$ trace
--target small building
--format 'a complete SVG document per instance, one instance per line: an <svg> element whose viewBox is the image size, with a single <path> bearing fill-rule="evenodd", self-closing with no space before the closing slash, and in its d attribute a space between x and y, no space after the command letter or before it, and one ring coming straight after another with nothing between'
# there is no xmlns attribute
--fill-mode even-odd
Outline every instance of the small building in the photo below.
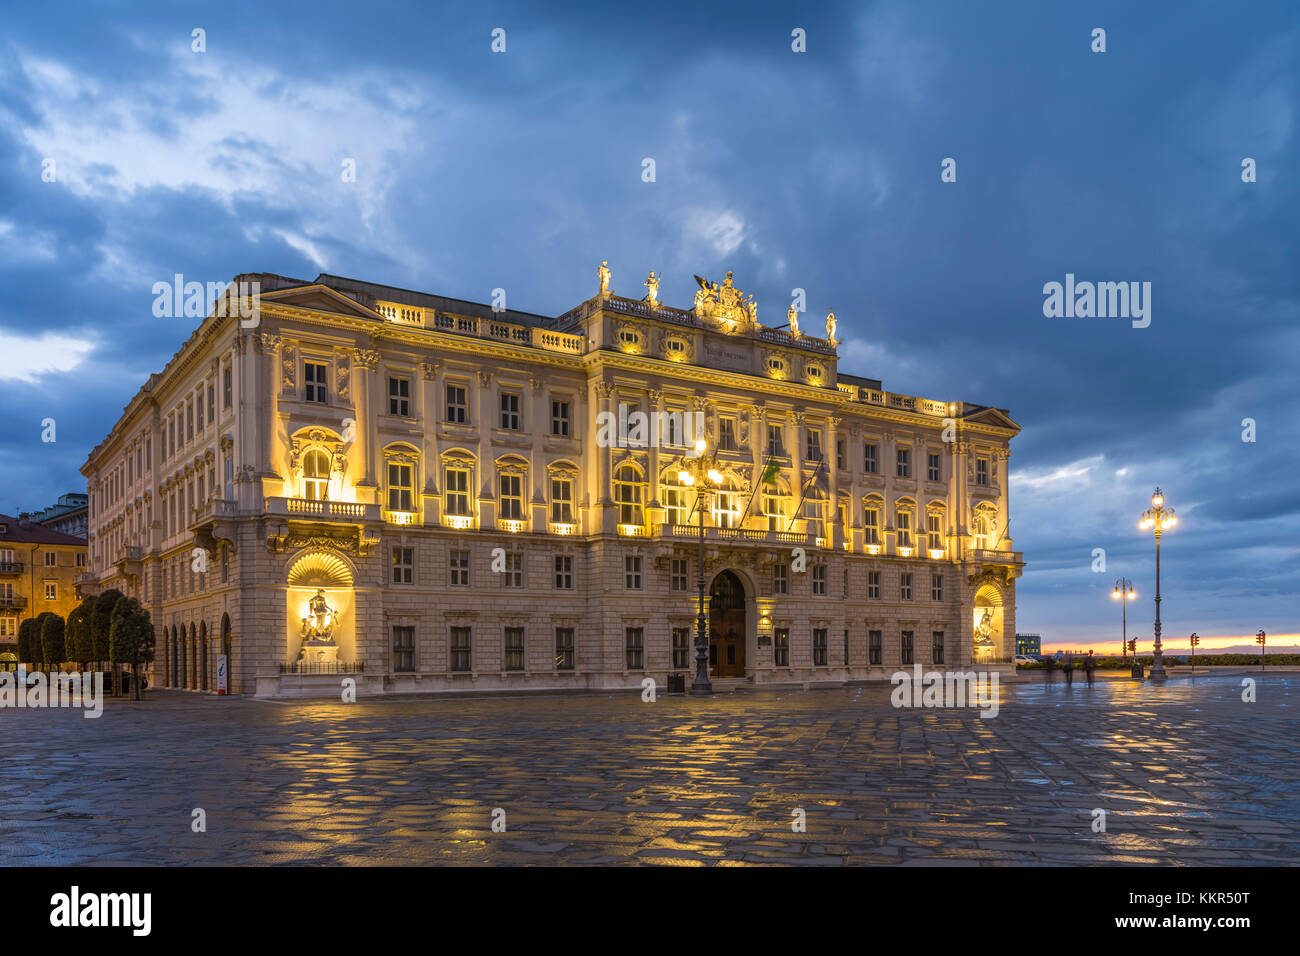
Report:
<svg viewBox="0 0 1300 956"><path fill-rule="evenodd" d="M0 669L13 670L17 663L17 633L22 620L52 611L65 618L79 601L76 588L78 576L86 573L87 543L85 539L69 535L32 521L27 516L13 517L0 513Z"/></svg>
<svg viewBox="0 0 1300 956"><path fill-rule="evenodd" d="M88 525L88 494L73 492L60 496L56 504L49 507L40 512L19 515L35 523L65 534L85 539L87 535Z"/></svg>
<svg viewBox="0 0 1300 956"><path fill-rule="evenodd" d="M1016 654L1020 656L1041 656L1041 635L1037 634L1016 634Z"/></svg>

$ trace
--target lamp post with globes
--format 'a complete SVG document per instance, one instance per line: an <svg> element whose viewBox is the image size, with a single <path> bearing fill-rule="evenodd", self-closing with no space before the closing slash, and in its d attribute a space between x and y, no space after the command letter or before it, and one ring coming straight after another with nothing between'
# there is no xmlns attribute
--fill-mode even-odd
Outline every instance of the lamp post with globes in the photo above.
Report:
<svg viewBox="0 0 1300 956"><path fill-rule="evenodd" d="M698 511L699 544L698 557L698 606L696 648L696 671L691 690L693 694L711 694L713 690L708 670L708 641L706 631L705 600L703 496L707 488L721 486L724 476L716 469L714 456L706 454L707 442L701 437L695 441L695 454L684 456L682 460L683 467L678 473L678 480L687 487L699 484L695 504Z"/></svg>
<svg viewBox="0 0 1300 956"><path fill-rule="evenodd" d="M1135 598L1137 593L1133 590L1132 582L1125 578L1121 578L1116 584L1112 597L1121 600L1122 608L1122 656L1127 657L1128 642L1126 632L1126 606L1127 600Z"/></svg>
<svg viewBox="0 0 1300 956"><path fill-rule="evenodd" d="M1152 680L1163 680L1167 678L1162 656L1160 606L1161 602L1160 585L1160 541L1162 532L1174 526L1177 522L1173 509L1164 507L1165 498L1158 486L1151 497L1151 507L1144 512L1139 527L1144 530L1153 528L1156 542L1156 588L1155 601L1156 615L1154 625L1153 665L1150 674Z"/></svg>

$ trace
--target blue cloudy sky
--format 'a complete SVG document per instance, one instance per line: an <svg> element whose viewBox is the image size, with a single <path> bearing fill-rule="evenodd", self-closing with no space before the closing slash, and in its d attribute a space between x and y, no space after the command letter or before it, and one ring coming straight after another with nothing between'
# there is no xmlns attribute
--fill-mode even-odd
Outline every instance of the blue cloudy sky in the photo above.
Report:
<svg viewBox="0 0 1300 956"><path fill-rule="evenodd" d="M153 318L151 285L178 272L206 283L252 270L311 277L322 270L485 302L499 285L513 308L557 314L592 294L596 261L609 259L616 290L636 295L648 269L664 270L663 299L687 305L698 274L734 273L760 303L760 320L779 325L793 287L806 288L810 315L838 312L843 371L881 378L892 391L1006 407L1025 430L1012 445L1012 535L1030 563L1019 588L1018 630L1092 644L1116 635L1119 610L1107 597L1119 574L1133 578L1144 598L1130 617L1149 647L1153 543L1135 524L1157 483L1183 520L1162 551L1167 636L1300 632L1296 416L1300 307L1297 103L1300 96L1300 9L1293 3L954 3L672 4L102 3L11 8L0 43L0 512L39 508L84 484L77 469L135 391L189 335L193 320ZM1044 317L1042 286L1069 272L1082 280L1151 282L1151 326L1137 330L1125 319ZM957 160L957 182L939 181L944 157ZM57 442L41 443L42 419L56 419ZM807 53L791 51L793 29L806 30ZM505 29L506 52L491 52L491 30ZM1255 419L1258 440L1242 442L1242 419ZM1107 572L1093 573L1093 548L1105 548ZM206 53L191 51L193 29L206 30ZM1256 161L1257 182L1242 182L1243 158ZM1096 27L1106 29L1106 53L1091 52ZM356 160L356 182L341 182L343 160ZM641 180L645 157L656 161L656 182Z"/></svg>

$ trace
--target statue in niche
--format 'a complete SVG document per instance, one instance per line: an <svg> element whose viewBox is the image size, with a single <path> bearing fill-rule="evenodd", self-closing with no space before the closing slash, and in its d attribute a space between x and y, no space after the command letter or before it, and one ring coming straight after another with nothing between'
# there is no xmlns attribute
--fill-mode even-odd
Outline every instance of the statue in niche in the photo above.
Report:
<svg viewBox="0 0 1300 956"><path fill-rule="evenodd" d="M992 633L994 625L992 615L990 609L985 609L984 613L979 623L976 628L975 639L974 643L976 647L990 647L994 644Z"/></svg>
<svg viewBox="0 0 1300 956"><path fill-rule="evenodd" d="M304 644L313 643L333 643L333 633L337 624L338 612L329 606L325 598L323 589L318 589L315 596L309 601L309 615L302 618L301 636L304 640Z"/></svg>

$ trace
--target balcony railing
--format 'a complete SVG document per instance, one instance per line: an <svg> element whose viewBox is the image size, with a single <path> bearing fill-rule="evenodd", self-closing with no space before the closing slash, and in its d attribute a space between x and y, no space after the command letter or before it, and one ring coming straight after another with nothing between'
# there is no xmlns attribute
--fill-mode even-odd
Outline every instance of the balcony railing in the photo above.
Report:
<svg viewBox="0 0 1300 956"><path fill-rule="evenodd" d="M456 315L437 312L427 324L440 331L510 342L550 351L581 355L584 345L584 336L565 333L498 320Z"/></svg>
<svg viewBox="0 0 1300 956"><path fill-rule="evenodd" d="M23 572L25 566L24 562L5 561L0 563L0 574L18 574Z"/></svg>
<svg viewBox="0 0 1300 956"><path fill-rule="evenodd" d="M193 509L192 524L200 524L215 518L232 517L237 514L237 502L230 500L213 498L202 502Z"/></svg>
<svg viewBox="0 0 1300 956"><path fill-rule="evenodd" d="M403 511L383 510L383 519L389 524L406 526L420 524L420 517L417 513L409 511Z"/></svg>
<svg viewBox="0 0 1300 956"><path fill-rule="evenodd" d="M364 662L353 663L337 662L314 662L304 661L279 665L279 673L284 674L323 674L364 673Z"/></svg>
<svg viewBox="0 0 1300 956"><path fill-rule="evenodd" d="M968 553L970 560L985 563L995 563L1016 564L1023 563L1023 552L977 549L973 549Z"/></svg>
<svg viewBox="0 0 1300 956"><path fill-rule="evenodd" d="M763 529L751 529L704 527L704 536L706 541L729 541L749 543L770 544L808 545L810 536L801 532L770 531ZM655 536L664 539L698 539L701 531L697 525L685 525L663 524L655 527Z"/></svg>
<svg viewBox="0 0 1300 956"><path fill-rule="evenodd" d="M25 607L27 603L27 597L20 595L0 595L0 608L21 609Z"/></svg>
<svg viewBox="0 0 1300 956"><path fill-rule="evenodd" d="M381 517L381 510L378 504L324 500L314 500L297 498L269 497L265 499L265 509L267 514L302 519L312 519L328 521L378 521Z"/></svg>

